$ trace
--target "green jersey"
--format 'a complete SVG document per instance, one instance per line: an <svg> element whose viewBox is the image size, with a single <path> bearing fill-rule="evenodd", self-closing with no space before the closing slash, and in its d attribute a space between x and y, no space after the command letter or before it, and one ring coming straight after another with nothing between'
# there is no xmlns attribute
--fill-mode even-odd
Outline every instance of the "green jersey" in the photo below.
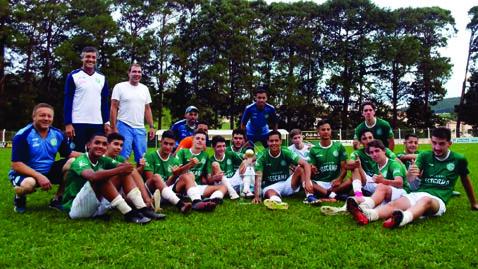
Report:
<svg viewBox="0 0 478 269"><path fill-rule="evenodd" d="M393 131L389 123L386 121L382 119L378 118L376 118L376 123L372 126L368 126L365 121L361 123L355 128L354 135L354 139L360 141L360 135L363 130L370 130L373 134L374 138L377 139L381 140L388 149L389 146L388 139L394 137Z"/></svg>
<svg viewBox="0 0 478 269"><path fill-rule="evenodd" d="M416 192L426 192L441 199L446 203L447 203L452 195L453 190L457 180L458 176L465 176L469 174L467 159L461 154L450 151L448 155L444 160L440 160L435 157L432 151L426 151L420 153L415 163L423 174L420 176L421 182L420 186Z"/></svg>
<svg viewBox="0 0 478 269"><path fill-rule="evenodd" d="M406 160L408 161L402 161L408 171L408 169L411 163L411 160ZM401 159L402 156L407 155L410 153L403 152L401 153L396 154L397 156L397 158ZM417 156L420 152L421 151L417 151L414 153L412 154L417 154Z"/></svg>
<svg viewBox="0 0 478 269"><path fill-rule="evenodd" d="M290 175L290 165L298 165L299 156L291 151L285 147L282 147L280 154L276 157L272 157L269 150L264 151L258 158L255 165L255 170L262 172L262 186L265 187L278 182L287 180Z"/></svg>
<svg viewBox="0 0 478 269"><path fill-rule="evenodd" d="M365 148L360 148L362 149L355 150L350 156L351 160L355 160L360 159L361 164L362 168L367 175L369 176L373 176L374 174L378 174L378 167L377 165L369 155L365 152ZM396 159L396 156L390 149L386 148L386 156L390 159Z"/></svg>
<svg viewBox="0 0 478 269"><path fill-rule="evenodd" d="M198 154L193 154L190 149L181 149L176 155L179 161L179 165L184 165L188 163L191 159L195 157L199 160L199 163L197 164L188 171L192 172L195 176L195 180L197 184L203 184L201 180L202 176L206 176L207 174L207 168L208 156L206 152L202 151Z"/></svg>
<svg viewBox="0 0 478 269"><path fill-rule="evenodd" d="M147 153L144 157L145 161L144 172L149 171L155 174L160 175L165 182L169 177L173 175L173 169L180 166L179 160L174 156L170 154L165 160L160 155L158 151L156 151Z"/></svg>
<svg viewBox="0 0 478 269"><path fill-rule="evenodd" d="M100 170L107 170L115 168L119 163L119 162L105 156L99 157L97 164L92 164L87 155L89 153L84 153L76 158L74 162L71 165L70 169L67 174L66 179L66 185L65 190L62 201L63 207L66 211L70 211L72 203L76 196L80 191L87 180L81 176L81 173L86 170L92 170L96 172Z"/></svg>
<svg viewBox="0 0 478 269"><path fill-rule="evenodd" d="M242 160L240 156L234 152L228 151L226 151L225 154L221 160L216 159L215 155L213 155L209 157L207 170L208 170L208 174L212 174L212 163L214 162L218 162L220 166L221 170L227 178L231 177L236 173L237 169L235 169L236 165L238 168L242 162Z"/></svg>
<svg viewBox="0 0 478 269"><path fill-rule="evenodd" d="M388 157L386 164L382 167L378 167L384 178L388 180L393 180L398 176L402 177L403 185L402 189L405 189L405 191L410 192L410 188L406 177L406 170L404 165L398 161L394 159L389 159Z"/></svg>
<svg viewBox="0 0 478 269"><path fill-rule="evenodd" d="M119 163L124 163L126 160L123 156L119 155L115 156L117 157L113 157L105 156L108 157L115 161Z"/></svg>
<svg viewBox="0 0 478 269"><path fill-rule="evenodd" d="M237 154L241 159L241 160L245 158L244 157L245 152L248 148L244 146L239 149L240 150L235 151L232 145L230 145L230 146L226 148L226 152L233 152ZM234 166L234 170L237 170L239 167L241 163L235 163Z"/></svg>
<svg viewBox="0 0 478 269"><path fill-rule="evenodd" d="M328 147L324 147L319 144L311 148L309 155L309 163L317 167L317 173L314 178L314 180L322 181L326 182L330 182L335 179L340 175L341 169L341 163L347 160L347 154L345 149L343 145L339 142L332 142Z"/></svg>

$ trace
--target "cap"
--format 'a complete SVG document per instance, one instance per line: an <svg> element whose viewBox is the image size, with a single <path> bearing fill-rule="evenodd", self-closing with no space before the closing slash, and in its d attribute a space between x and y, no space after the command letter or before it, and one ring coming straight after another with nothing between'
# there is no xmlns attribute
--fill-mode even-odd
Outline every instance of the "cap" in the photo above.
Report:
<svg viewBox="0 0 478 269"><path fill-rule="evenodd" d="M190 106L186 108L185 113L187 113L194 112L199 113L199 111L197 107L193 106Z"/></svg>

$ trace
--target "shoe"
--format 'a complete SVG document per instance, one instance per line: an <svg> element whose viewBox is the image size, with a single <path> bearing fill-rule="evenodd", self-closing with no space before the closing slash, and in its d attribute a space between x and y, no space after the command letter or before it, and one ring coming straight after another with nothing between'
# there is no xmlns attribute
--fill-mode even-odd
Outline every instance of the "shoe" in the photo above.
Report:
<svg viewBox="0 0 478 269"><path fill-rule="evenodd" d="M159 214L155 212L154 211L152 208L148 207L145 207L138 210L143 216L148 218L152 220L162 220L166 218L166 215L162 214Z"/></svg>
<svg viewBox="0 0 478 269"><path fill-rule="evenodd" d="M266 199L265 201L264 199L264 204L268 209L275 210L287 210L288 208L288 204L284 202L277 202L270 199Z"/></svg>
<svg viewBox="0 0 478 269"><path fill-rule="evenodd" d="M215 198L211 199L207 198L202 201L206 201L214 203L217 205L223 204L223 199L219 198Z"/></svg>
<svg viewBox="0 0 478 269"><path fill-rule="evenodd" d="M304 204L306 204L318 206L320 205L321 201L318 200L320 199L318 199L313 195L308 195L303 201Z"/></svg>
<svg viewBox="0 0 478 269"><path fill-rule="evenodd" d="M214 211L214 210L217 205L216 203L209 201L199 201L192 204L192 210L206 212L210 212Z"/></svg>
<svg viewBox="0 0 478 269"><path fill-rule="evenodd" d="M336 215L343 214L347 213L347 209L345 203L344 206L340 207L324 206L320 207L320 211L325 215Z"/></svg>
<svg viewBox="0 0 478 269"><path fill-rule="evenodd" d="M399 210L395 210L392 214L392 216L383 223L383 227L386 228L390 229L399 227L404 218L403 213L403 211Z"/></svg>
<svg viewBox="0 0 478 269"><path fill-rule="evenodd" d="M244 194L247 199L251 199L254 198L254 193L252 192L248 192Z"/></svg>
<svg viewBox="0 0 478 269"><path fill-rule="evenodd" d="M353 197L349 197L346 202L346 207L348 212L352 215L359 225L365 225L369 223L369 221L367 217L359 206L357 202Z"/></svg>
<svg viewBox="0 0 478 269"><path fill-rule="evenodd" d="M26 196L22 195L24 196L17 197L15 194L14 199L14 211L18 213L24 213L26 210Z"/></svg>
<svg viewBox="0 0 478 269"><path fill-rule="evenodd" d="M235 191L234 193L230 193L229 195L231 200L236 200L240 198L240 197Z"/></svg>
<svg viewBox="0 0 478 269"><path fill-rule="evenodd" d="M190 212L192 208L192 204L188 202L179 202L181 203L179 208L181 213L184 214L190 213Z"/></svg>
<svg viewBox="0 0 478 269"><path fill-rule="evenodd" d="M153 197L153 206L154 210L156 213L162 210L160 206L161 198L161 192L157 189L153 194L152 199Z"/></svg>
<svg viewBox="0 0 478 269"><path fill-rule="evenodd" d="M124 215L124 217L125 221L133 223L143 225L141 224L146 224L152 221L148 218L142 215L142 214L135 210L132 210L130 211Z"/></svg>
<svg viewBox="0 0 478 269"><path fill-rule="evenodd" d="M55 198L53 198L51 199L49 204L49 208L54 209L59 211L63 211L64 210L63 206L61 202L62 199L59 197Z"/></svg>

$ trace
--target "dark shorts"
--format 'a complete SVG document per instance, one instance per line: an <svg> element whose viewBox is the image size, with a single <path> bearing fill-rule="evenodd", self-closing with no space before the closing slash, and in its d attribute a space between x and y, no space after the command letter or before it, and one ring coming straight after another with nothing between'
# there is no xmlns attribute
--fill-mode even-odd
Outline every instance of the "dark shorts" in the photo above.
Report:
<svg viewBox="0 0 478 269"><path fill-rule="evenodd" d="M104 133L104 128L102 124L73 124L73 125L75 132L75 136L71 142L70 140L70 148L73 150L80 152L85 152L85 146L93 134L100 133Z"/></svg>
<svg viewBox="0 0 478 269"><path fill-rule="evenodd" d="M256 142L261 142L264 148L267 148L268 146L267 144L268 134L258 135L253 135L247 134L247 139L253 143L256 144Z"/></svg>
<svg viewBox="0 0 478 269"><path fill-rule="evenodd" d="M47 173L42 173L43 175L49 179L52 184L60 184L63 180L62 169L65 164L67 161L67 159L62 159L55 161L50 169ZM30 177L20 174L19 174L12 170L11 169L8 176L13 186L19 186L26 177Z"/></svg>

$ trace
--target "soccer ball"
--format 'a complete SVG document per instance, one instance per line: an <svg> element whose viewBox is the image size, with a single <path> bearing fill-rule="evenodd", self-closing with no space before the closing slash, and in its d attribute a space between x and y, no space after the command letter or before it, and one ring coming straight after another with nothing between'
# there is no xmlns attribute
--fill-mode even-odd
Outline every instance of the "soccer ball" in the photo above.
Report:
<svg viewBox="0 0 478 269"><path fill-rule="evenodd" d="M254 151L251 149L249 149L245 151L245 156L246 158L250 158L254 157Z"/></svg>

